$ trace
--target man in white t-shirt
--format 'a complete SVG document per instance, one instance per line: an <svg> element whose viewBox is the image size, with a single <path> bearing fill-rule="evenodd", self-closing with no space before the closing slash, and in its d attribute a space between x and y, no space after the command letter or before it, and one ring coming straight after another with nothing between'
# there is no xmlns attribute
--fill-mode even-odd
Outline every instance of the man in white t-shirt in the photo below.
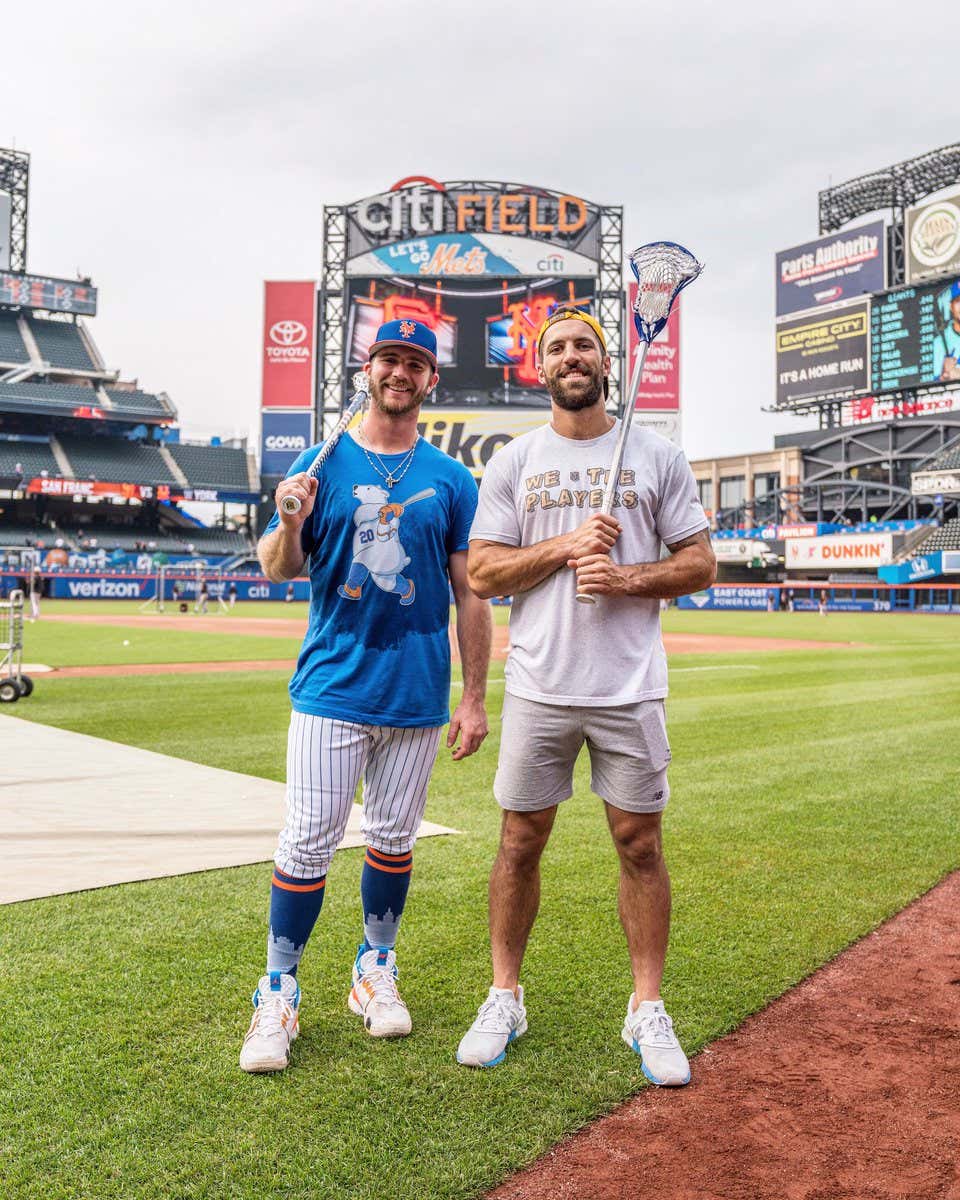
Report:
<svg viewBox="0 0 960 1200"><path fill-rule="evenodd" d="M648 429L630 429L612 515L599 512L620 426L604 407L610 364L602 329L592 317L577 310L560 310L542 325L537 340L540 379L552 396L552 422L519 437L495 454L485 471L470 539L468 579L478 596L513 595L500 754L493 792L504 811L500 847L489 881L493 986L456 1054L462 1064L485 1068L503 1061L508 1044L528 1029L519 969L539 905L539 863L560 803L572 795L573 765L585 741L590 752L593 790L601 797L620 863L619 909L632 964L634 986L621 1036L641 1056L644 1075L658 1085L688 1083L690 1069L659 994L669 933L670 885L661 845L661 815L669 794L665 770L670 759L664 716L668 671L660 631L660 602L713 584L716 564L692 472L681 450ZM595 608L576 603L577 590L597 596ZM661 562L663 544L671 553Z"/></svg>

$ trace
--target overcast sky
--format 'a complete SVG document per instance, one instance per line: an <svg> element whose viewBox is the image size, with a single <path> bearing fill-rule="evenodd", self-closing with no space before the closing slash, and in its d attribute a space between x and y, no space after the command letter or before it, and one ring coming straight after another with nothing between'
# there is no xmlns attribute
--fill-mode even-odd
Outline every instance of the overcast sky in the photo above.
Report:
<svg viewBox="0 0 960 1200"><path fill-rule="evenodd" d="M960 139L951 93L957 51L945 5L812 1L798 7L761 3L575 3L463 5L435 0L309 4L168 3L158 7L98 0L80 5L53 0L26 16L22 5L4 15L4 65L0 77L0 145L31 153L28 271L67 277L88 272L100 290L100 310L90 327L110 367L172 397L187 435L241 432L258 438L263 279L320 278L323 207L380 192L402 176L507 179L564 191L625 209L625 248L661 237L688 245L708 267L686 295L684 341L684 445L690 458L768 449L774 435L811 423L762 413L773 397L773 255L817 234L817 190Z"/></svg>

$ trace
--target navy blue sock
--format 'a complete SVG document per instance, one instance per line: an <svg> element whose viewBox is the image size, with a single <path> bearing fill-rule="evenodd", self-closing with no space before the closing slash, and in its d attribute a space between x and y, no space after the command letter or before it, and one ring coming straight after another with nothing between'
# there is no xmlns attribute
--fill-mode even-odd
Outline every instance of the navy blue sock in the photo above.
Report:
<svg viewBox="0 0 960 1200"><path fill-rule="evenodd" d="M295 975L302 953L322 907L325 888L325 875L310 879L294 878L275 868L271 880L270 925L267 947L267 970Z"/></svg>
<svg viewBox="0 0 960 1200"><path fill-rule="evenodd" d="M393 948L396 942L398 926L404 908L412 872L412 852L399 855L389 855L368 846L361 874L361 898L364 916L364 936L368 947Z"/></svg>

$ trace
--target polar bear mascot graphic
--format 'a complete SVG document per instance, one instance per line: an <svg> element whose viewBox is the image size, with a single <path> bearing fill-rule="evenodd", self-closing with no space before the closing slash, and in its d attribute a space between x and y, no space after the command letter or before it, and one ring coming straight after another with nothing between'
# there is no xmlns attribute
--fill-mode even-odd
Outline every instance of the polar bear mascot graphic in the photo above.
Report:
<svg viewBox="0 0 960 1200"><path fill-rule="evenodd" d="M415 601L415 582L401 574L410 561L399 538L400 521L406 507L436 494L433 488L423 490L401 502L391 502L387 490L377 485L355 484L352 489L353 497L360 502L353 518L355 527L352 550L353 558L347 581L338 587L337 592L344 600L357 601L361 597L363 585L369 576L383 592L398 592L400 605L406 608Z"/></svg>

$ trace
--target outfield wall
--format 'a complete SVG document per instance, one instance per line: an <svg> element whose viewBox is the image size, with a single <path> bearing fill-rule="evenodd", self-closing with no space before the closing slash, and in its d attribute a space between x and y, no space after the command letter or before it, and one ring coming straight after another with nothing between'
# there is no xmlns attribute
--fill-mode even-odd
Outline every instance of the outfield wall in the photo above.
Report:
<svg viewBox="0 0 960 1200"><path fill-rule="evenodd" d="M82 572L56 571L41 573L44 594L52 599L107 599L147 601L156 598L157 575L121 572ZM220 595L226 602L231 583L236 585L238 600L263 600L282 601L287 598L288 583L275 584L258 575L215 575L209 572L205 577L210 597L214 602ZM165 578L164 601L174 602L174 584L178 586L180 599L195 600L199 587L196 571L187 573L167 570ZM23 573L5 571L0 577L0 584L7 593L17 587L24 588ZM305 579L293 580L293 600L306 601L310 598L310 582Z"/></svg>
<svg viewBox="0 0 960 1200"><path fill-rule="evenodd" d="M689 610L819 611L822 600L825 611L844 612L889 612L893 611L960 614L960 583L910 586L889 586L882 583L826 584L819 582L792 582L786 585L718 585L677 599L677 608Z"/></svg>

